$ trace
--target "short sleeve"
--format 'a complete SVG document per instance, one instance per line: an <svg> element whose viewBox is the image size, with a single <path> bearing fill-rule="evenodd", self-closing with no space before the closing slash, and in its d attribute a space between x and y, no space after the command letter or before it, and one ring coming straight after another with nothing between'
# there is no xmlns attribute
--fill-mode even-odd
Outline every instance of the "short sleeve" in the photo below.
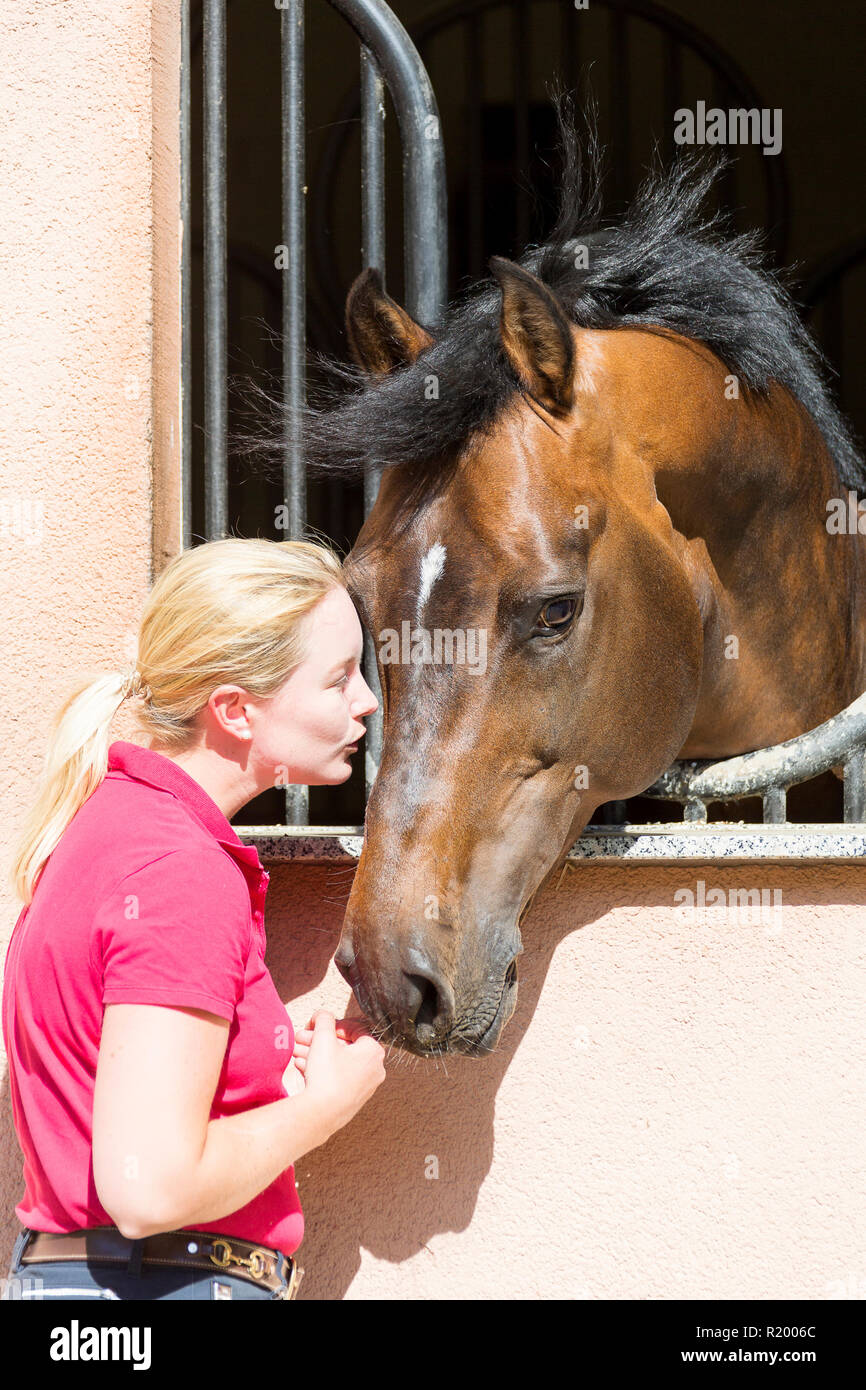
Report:
<svg viewBox="0 0 866 1390"><path fill-rule="evenodd" d="M103 1003L138 1003L182 1006L207 1010L231 1021L243 989L252 928L249 891L241 870L221 850L181 850L169 852L122 878L96 912L90 958L95 969L101 970Z"/></svg>

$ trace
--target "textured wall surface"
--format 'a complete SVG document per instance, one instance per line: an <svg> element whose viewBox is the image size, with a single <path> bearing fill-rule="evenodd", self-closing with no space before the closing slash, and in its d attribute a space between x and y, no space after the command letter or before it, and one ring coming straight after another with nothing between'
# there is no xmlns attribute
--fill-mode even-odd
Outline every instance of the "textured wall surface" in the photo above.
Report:
<svg viewBox="0 0 866 1390"><path fill-rule="evenodd" d="M119 6L103 0L71 5L19 0L0 9L0 63L4 76L0 268L0 664L5 720L0 788L0 938L4 950L19 910L7 881L14 838L40 764L49 722L75 680L128 664L151 575L152 363L154 220L151 117L151 4L142 0ZM4 1063L0 1094L0 1262L6 1270L21 1187L21 1161L12 1126ZM118 737L129 731L119 719Z"/></svg>
<svg viewBox="0 0 866 1390"><path fill-rule="evenodd" d="M392 1053L386 1080L353 1122L296 1166L307 1227L299 1257L306 1270L302 1296L317 1298L822 1298L866 1295L866 1193L863 1180L863 1096L866 1083L866 866L579 867L539 894L524 923L518 1006L497 1051L486 1059L456 1058L435 1064ZM349 989L331 964L353 869L273 866L268 906L268 963L295 1024L305 1026L315 1006L345 1013ZM681 889L699 895L698 880L725 891L728 906L686 916ZM731 906L730 890L769 889L763 914Z"/></svg>

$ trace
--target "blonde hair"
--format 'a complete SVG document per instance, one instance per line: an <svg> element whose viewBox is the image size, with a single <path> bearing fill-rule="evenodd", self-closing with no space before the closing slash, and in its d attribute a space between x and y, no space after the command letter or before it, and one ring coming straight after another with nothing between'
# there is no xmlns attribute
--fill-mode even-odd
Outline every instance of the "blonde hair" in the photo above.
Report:
<svg viewBox="0 0 866 1390"><path fill-rule="evenodd" d="M311 542L229 537L201 544L175 557L158 577L146 601L140 625L136 666L77 684L54 719L35 801L22 826L12 871L14 890L25 906L30 904L42 868L75 814L107 774L110 724L119 706L128 696L138 696L134 708L138 731L168 750L181 750L195 742L195 718L219 684L237 684L259 698L274 694L309 653L307 613L334 588L344 586L340 558L326 546Z"/></svg>

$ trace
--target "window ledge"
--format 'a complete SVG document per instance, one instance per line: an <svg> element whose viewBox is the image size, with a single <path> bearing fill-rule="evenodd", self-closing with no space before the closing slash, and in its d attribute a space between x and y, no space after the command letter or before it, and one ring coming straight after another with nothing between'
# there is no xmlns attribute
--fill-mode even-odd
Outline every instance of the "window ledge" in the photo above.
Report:
<svg viewBox="0 0 866 1390"><path fill-rule="evenodd" d="M828 862L847 862L866 857L866 824L794 824L764 825L739 822L682 823L676 822L650 825L588 826L570 851L567 859L574 863L589 862L606 864L692 862L798 860ZM363 842L363 826L334 827L330 826L235 826L241 841L256 847L263 862L298 861L318 863L359 859Z"/></svg>

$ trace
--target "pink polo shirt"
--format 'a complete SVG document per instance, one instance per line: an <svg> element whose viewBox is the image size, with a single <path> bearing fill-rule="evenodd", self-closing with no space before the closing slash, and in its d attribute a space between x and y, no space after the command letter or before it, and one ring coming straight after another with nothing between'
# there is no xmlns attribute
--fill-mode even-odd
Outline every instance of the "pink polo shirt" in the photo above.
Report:
<svg viewBox="0 0 866 1390"><path fill-rule="evenodd" d="M226 1051L210 1113L212 1119L255 1108L287 1096L282 1077L292 1057L295 1033L265 963L264 903L269 879L254 847L243 845L226 817L198 783L169 758L127 741L116 741L110 746L107 776L77 812L45 866L30 905L19 914L6 954L1 1023L8 1060L14 1124L24 1157L25 1194L14 1210L22 1224L39 1231L62 1232L114 1223L97 1199L92 1166L92 1104L104 1005L119 1002L200 1008L230 1021ZM291 1165L254 1199L233 1214L183 1229L219 1231L293 1254L303 1240L304 1220Z"/></svg>

